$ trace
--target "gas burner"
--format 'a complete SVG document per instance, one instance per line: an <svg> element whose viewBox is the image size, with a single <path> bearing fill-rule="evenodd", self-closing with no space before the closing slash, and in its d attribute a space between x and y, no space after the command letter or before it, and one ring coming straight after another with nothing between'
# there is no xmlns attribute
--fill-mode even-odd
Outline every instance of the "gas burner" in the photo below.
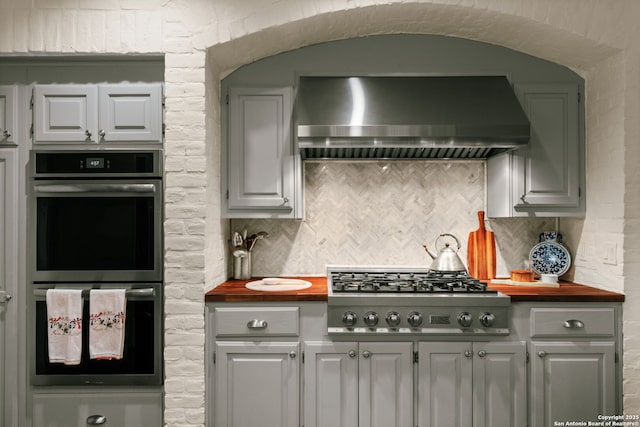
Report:
<svg viewBox="0 0 640 427"><path fill-rule="evenodd" d="M495 290L489 290L485 284L470 276L464 271L444 272L440 271L414 272L384 271L372 272L339 271L331 274L330 281L334 293L347 292L380 293L402 293L406 292L423 293L460 292L491 293L496 294Z"/></svg>
<svg viewBox="0 0 640 427"><path fill-rule="evenodd" d="M488 288L486 284L468 275L467 271L431 271L425 268L405 267L345 267L331 266L326 269L329 289L327 322L328 334L376 334L380 333L494 335L505 335L509 333L508 318L510 297Z"/></svg>

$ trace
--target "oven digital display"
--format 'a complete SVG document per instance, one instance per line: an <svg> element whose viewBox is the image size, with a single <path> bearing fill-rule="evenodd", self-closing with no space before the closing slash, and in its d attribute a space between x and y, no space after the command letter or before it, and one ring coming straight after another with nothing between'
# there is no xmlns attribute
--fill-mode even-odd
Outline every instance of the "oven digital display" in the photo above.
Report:
<svg viewBox="0 0 640 427"><path fill-rule="evenodd" d="M435 325L441 325L450 324L450 316L448 315L430 315L429 318L429 323Z"/></svg>
<svg viewBox="0 0 640 427"><path fill-rule="evenodd" d="M104 158L87 158L86 161L86 168L89 169L100 169L104 168L105 163Z"/></svg>

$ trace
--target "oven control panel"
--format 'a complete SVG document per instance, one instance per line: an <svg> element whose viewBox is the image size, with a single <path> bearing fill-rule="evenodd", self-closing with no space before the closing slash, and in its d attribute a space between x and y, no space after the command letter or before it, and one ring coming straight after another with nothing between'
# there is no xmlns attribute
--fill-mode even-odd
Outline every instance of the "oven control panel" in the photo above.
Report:
<svg viewBox="0 0 640 427"><path fill-rule="evenodd" d="M395 307L391 308L372 306L328 306L328 334L420 334L509 335L509 306L481 307Z"/></svg>

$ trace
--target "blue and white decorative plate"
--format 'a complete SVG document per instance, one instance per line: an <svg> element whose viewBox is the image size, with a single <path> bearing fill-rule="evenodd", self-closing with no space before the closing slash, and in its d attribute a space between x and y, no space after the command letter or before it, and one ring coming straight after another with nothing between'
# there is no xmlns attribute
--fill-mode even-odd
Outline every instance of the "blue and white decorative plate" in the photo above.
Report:
<svg viewBox="0 0 640 427"><path fill-rule="evenodd" d="M567 272L571 264L571 258L569 253L563 245L549 240L536 244L531 250L529 256L532 268L537 274L556 274L560 276Z"/></svg>

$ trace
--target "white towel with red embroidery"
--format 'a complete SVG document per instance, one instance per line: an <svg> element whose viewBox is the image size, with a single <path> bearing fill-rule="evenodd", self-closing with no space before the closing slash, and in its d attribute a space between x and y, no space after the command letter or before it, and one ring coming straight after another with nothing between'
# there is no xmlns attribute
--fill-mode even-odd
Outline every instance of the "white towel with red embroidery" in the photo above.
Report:
<svg viewBox="0 0 640 427"><path fill-rule="evenodd" d="M124 347L126 300L126 289L107 289L105 290L91 290L90 293L89 350L91 359L102 359L107 360L123 358Z"/></svg>
<svg viewBox="0 0 640 427"><path fill-rule="evenodd" d="M48 289L46 293L46 298L48 325L48 350L50 363L63 363L67 365L80 365L82 350L82 291L71 289Z"/></svg>

